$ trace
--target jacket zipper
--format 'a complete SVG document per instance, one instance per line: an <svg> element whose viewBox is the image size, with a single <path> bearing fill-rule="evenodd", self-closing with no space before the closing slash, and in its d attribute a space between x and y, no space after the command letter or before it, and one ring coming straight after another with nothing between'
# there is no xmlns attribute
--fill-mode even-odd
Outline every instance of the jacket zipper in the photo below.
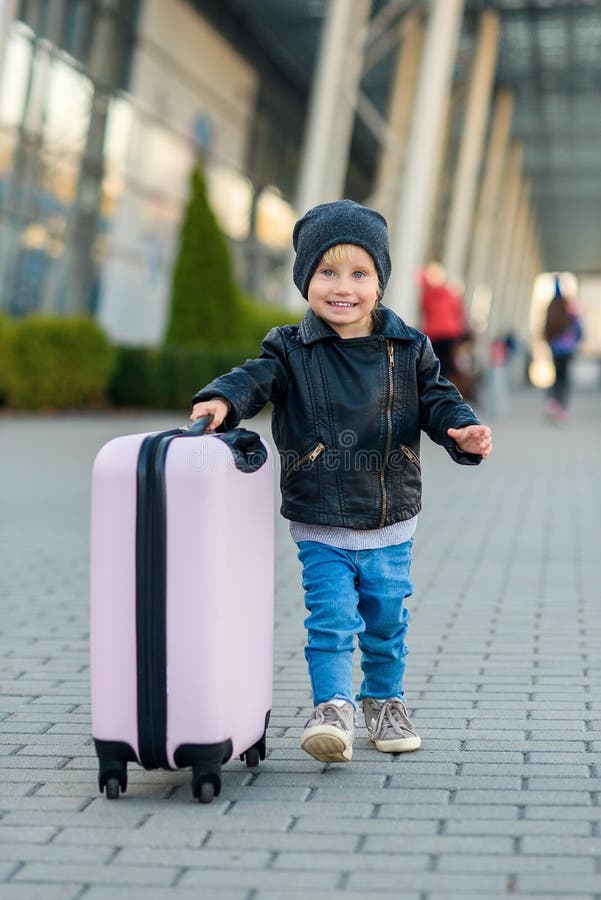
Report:
<svg viewBox="0 0 601 900"><path fill-rule="evenodd" d="M384 527L387 513L387 494L385 482L385 477L388 460L392 442L392 412L393 390L394 349L391 341L386 341L386 345L388 357L388 391L387 410L386 414L387 420L387 431L384 458L380 474L380 479L382 494L382 511L379 526L380 528Z"/></svg>
<svg viewBox="0 0 601 900"><path fill-rule="evenodd" d="M401 444L400 448L403 453L416 467L421 469L421 463L419 458L410 448L405 445Z"/></svg>
<svg viewBox="0 0 601 900"><path fill-rule="evenodd" d="M288 477L295 472L306 462L312 462L326 449L325 444L320 442L314 449L293 463L286 471L286 477Z"/></svg>

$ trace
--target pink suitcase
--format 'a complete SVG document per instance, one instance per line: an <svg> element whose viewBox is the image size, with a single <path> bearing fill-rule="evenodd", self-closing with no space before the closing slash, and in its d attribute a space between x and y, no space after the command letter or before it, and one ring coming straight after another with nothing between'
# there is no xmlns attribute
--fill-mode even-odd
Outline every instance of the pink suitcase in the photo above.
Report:
<svg viewBox="0 0 601 900"><path fill-rule="evenodd" d="M100 450L94 464L92 482L91 581L91 666L92 730L99 762L99 787L112 800L127 789L127 763L134 760L147 769L192 768L192 794L202 802L210 802L221 790L221 765L238 754L251 767L265 757L265 735L271 707L273 658L273 541L274 537L273 476L270 450L255 433L240 428L221 434L202 434L210 418L187 428L156 434L134 434L112 440Z"/></svg>

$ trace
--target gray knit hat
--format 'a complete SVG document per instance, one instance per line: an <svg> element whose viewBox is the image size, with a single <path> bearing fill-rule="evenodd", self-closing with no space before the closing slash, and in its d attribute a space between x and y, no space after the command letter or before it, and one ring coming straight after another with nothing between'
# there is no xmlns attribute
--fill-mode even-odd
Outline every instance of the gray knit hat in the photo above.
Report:
<svg viewBox="0 0 601 900"><path fill-rule="evenodd" d="M370 254L374 261L382 294L389 279L391 268L386 220L377 212L350 200L346 199L316 206L308 211L295 225L293 232L293 244L296 254L293 270L294 282L303 296L307 299L309 283L321 257L329 248L339 244L352 244L360 246Z"/></svg>

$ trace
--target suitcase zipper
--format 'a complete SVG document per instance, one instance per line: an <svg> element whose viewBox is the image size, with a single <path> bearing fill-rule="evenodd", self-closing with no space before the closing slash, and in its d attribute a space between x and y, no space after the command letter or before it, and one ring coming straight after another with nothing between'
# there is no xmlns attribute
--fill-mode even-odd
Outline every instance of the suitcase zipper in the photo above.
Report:
<svg viewBox="0 0 601 900"><path fill-rule="evenodd" d="M166 746L167 734L166 584L166 507L164 473L165 461L169 443L182 432L179 429L151 436L143 441L138 458L137 475L136 584L136 622L138 689L138 752L140 764L146 768L169 768Z"/></svg>

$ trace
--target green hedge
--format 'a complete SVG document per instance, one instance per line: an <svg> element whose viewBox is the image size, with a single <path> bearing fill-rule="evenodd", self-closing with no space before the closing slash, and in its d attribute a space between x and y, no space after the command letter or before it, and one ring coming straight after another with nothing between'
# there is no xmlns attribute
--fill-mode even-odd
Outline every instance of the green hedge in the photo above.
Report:
<svg viewBox="0 0 601 900"><path fill-rule="evenodd" d="M214 378L260 353L262 340L272 327L296 321L299 317L282 308L264 304L247 295L238 295L236 307L236 334L244 336L235 339L227 332L221 335L221 342L208 343L199 341L193 344L179 345L167 345L161 348L120 347L117 366L109 390L109 398L117 406L143 407L187 410L194 393Z"/></svg>
<svg viewBox="0 0 601 900"><path fill-rule="evenodd" d="M21 320L13 320L0 315L0 402L16 409L62 409L104 405L107 401L117 406L187 410L194 392L214 378L259 353L261 340L272 327L295 319L287 310L263 304L246 294L237 297L236 332L245 336L234 341L231 334L222 335L229 343L205 343L157 348L112 347L97 323L86 317L54 317L34 315Z"/></svg>
<svg viewBox="0 0 601 900"><path fill-rule="evenodd" d="M299 321L304 310L297 312L282 307L266 304L247 294L240 294L237 303L238 330L242 337L238 343L247 346L255 346L259 349L261 341L271 328Z"/></svg>
<svg viewBox="0 0 601 900"><path fill-rule="evenodd" d="M0 404L6 402L10 368L9 356L10 352L10 345L13 333L13 322L0 313Z"/></svg>
<svg viewBox="0 0 601 900"><path fill-rule="evenodd" d="M199 344L195 346L169 347L159 349L120 347L117 366L109 390L109 398L117 406L189 410L192 395L216 376L224 373L250 356L256 355L255 348L217 348Z"/></svg>
<svg viewBox="0 0 601 900"><path fill-rule="evenodd" d="M33 315L21 320L10 322L4 341L4 362L0 377L4 384L5 399L9 406L19 409L60 409L103 405L106 401L106 389L117 360L117 350L110 345L101 328L91 319L85 316L55 317Z"/></svg>

